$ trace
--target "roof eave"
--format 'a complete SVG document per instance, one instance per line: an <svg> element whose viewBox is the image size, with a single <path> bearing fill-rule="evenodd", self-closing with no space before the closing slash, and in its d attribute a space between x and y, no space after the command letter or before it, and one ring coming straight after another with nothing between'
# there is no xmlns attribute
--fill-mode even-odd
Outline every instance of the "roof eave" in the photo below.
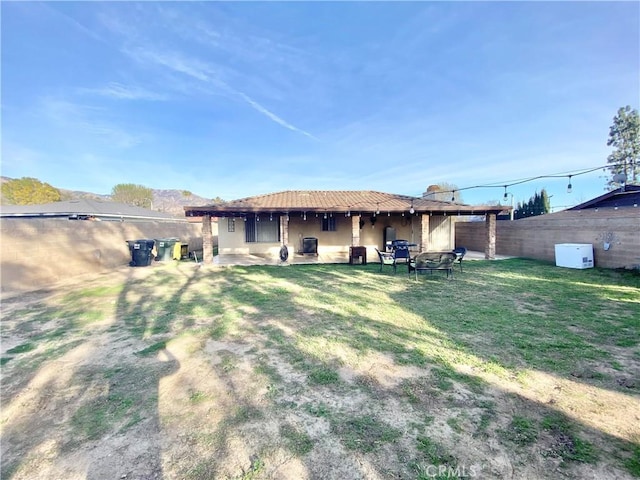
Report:
<svg viewBox="0 0 640 480"><path fill-rule="evenodd" d="M205 215L209 215L215 217L220 217L238 215L238 216L263 213L276 214L309 213L334 213L371 214L380 210L380 214L389 213L397 214L408 213L411 207L409 205L405 208L389 208L376 210L376 208L352 209L341 207L332 207L328 208L314 207L284 207L280 208L266 207L225 207L221 206L217 207L210 206L200 207L184 207L186 217L199 217ZM473 215L496 214L508 213L512 208L504 206L482 206L460 205L451 204L453 205L446 205L414 208L415 214L432 214L436 213L445 214Z"/></svg>

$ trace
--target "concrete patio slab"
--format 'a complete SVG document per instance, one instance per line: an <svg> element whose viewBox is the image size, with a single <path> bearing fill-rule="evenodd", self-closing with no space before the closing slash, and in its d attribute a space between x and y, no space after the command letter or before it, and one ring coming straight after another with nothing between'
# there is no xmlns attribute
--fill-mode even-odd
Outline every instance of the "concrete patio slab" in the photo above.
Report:
<svg viewBox="0 0 640 480"><path fill-rule="evenodd" d="M213 266L239 266L262 265L285 265L308 264L324 264L349 263L348 252L337 253L321 253L317 255L306 255L296 254L290 255L287 261L283 262L276 256L272 256L249 254L244 255L236 254L223 254L214 256ZM463 260L484 260L484 252L468 251ZM514 257L512 257L497 254L495 260L501 260ZM378 258L369 258L369 263L379 263Z"/></svg>

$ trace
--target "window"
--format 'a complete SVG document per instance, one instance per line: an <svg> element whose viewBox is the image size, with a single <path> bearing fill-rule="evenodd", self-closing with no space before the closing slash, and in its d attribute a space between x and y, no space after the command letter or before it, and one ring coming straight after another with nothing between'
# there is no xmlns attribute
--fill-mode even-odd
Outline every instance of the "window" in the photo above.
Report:
<svg viewBox="0 0 640 480"><path fill-rule="evenodd" d="M329 217L327 218L323 218L322 221L322 231L336 231L336 218L334 217Z"/></svg>
<svg viewBox="0 0 640 480"><path fill-rule="evenodd" d="M235 218L228 218L228 232L235 232Z"/></svg>
<svg viewBox="0 0 640 480"><path fill-rule="evenodd" d="M245 241L248 243L275 243L280 241L280 217L277 215L273 215L268 217L247 217L245 224Z"/></svg>

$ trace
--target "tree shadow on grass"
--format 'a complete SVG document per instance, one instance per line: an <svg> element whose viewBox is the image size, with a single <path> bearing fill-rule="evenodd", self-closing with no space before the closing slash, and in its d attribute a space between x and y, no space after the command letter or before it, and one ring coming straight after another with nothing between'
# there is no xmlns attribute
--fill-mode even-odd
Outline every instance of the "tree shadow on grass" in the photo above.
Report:
<svg viewBox="0 0 640 480"><path fill-rule="evenodd" d="M519 355L517 350L503 352L501 343L491 340L491 330L496 324L490 302L484 307L486 311L476 315L472 323L461 329L459 323L469 321L462 316L468 309L456 311L454 298L464 298L464 289L469 283L460 280L432 279L403 283L406 279L384 279L382 289L369 268L353 271L341 266L296 268L295 273L272 267L253 270L249 276L259 276L266 273L276 279L290 281L306 288L305 299L297 299L294 292L287 294L280 285L273 291L282 312L276 323L262 328L271 344L279 348L292 364L304 369L315 363L330 368L338 368L341 361L327 354L310 357L308 348L300 349L303 342L326 340L327 336L359 352L387 352L393 355L396 362L435 367L439 378L432 380L441 385L456 383L472 389L486 383L478 377L457 372L454 357L442 355L423 347L433 338L442 347L456 351L463 357L476 358L477 367L494 366L508 372L517 368L541 368L578 384L582 382L561 368L553 367L565 351L562 345L550 345L543 360L538 359L532 366L526 355ZM593 438L606 457L614 458L633 471L633 464L638 462L638 444L608 434L577 419L568 420L554 405L535 402L505 390L502 396L516 398L523 413L534 412L535 424L542 428L540 436L551 446L545 452L561 461L595 462L598 455L590 450L590 443L582 438ZM362 306L370 292L381 291L406 314L420 319L423 324L409 328L393 325L393 321L381 321L361 308L349 308L349 305ZM255 285L249 279L246 288L255 290L255 295L269 295L269 286L263 283ZM629 395L629 391L617 385L595 381L598 387ZM364 279L360 283L347 280L346 287L341 285L346 276ZM337 298L343 302L337 310L331 305ZM517 330L518 322L504 324ZM503 331L501 335L513 336L513 332ZM422 344L423 348L415 348L414 344ZM308 325L318 320L319 325ZM237 272L244 275L247 271Z"/></svg>
<svg viewBox="0 0 640 480"><path fill-rule="evenodd" d="M495 457L507 459L501 464L488 462L483 471L499 477L526 471L525 464L537 461L547 479L560 464L595 471L632 463L637 446L575 420L562 417L553 404L535 402L490 384L477 375L458 371L456 359L475 358L478 364L493 362L510 369L493 347L475 343L473 337L491 333L489 313L476 317L466 330L459 325L467 319L451 314L453 299L459 298L469 284L462 280L426 279L415 282L401 274L383 275L375 265L357 269L343 266L254 267L217 270L159 271L143 279L131 276L116 297L116 323L108 329L103 343L109 343L113 358L76 368L69 382L76 391L71 407L56 404L9 423L2 436L26 454L18 465L3 465L3 474L29 467L29 455L38 451L43 435L60 427L55 415L61 412L72 430L61 446L65 456L89 458L87 478L109 478L126 474L140 478L162 478L165 448L169 448L185 478L219 478L228 474L224 462L236 458L239 438L250 460L238 474L278 474L273 452L285 447L309 476L351 478L395 474L416 479L428 465L469 465ZM184 438L209 453L188 456L190 445L181 445L163 425L159 409L159 384L164 377L189 374L172 353L171 342L186 332L230 346L250 343L240 354L203 350L202 355L216 360L207 374L216 377L231 407L222 423L210 424L204 419ZM388 354L394 367L414 366L420 374L386 385L342 359L332 348L336 345L358 356ZM248 373L223 360L242 358L253 371ZM255 391L238 382L249 379L268 388ZM194 405L208 393L197 388L190 395ZM474 279L483 274L481 267L465 267ZM40 392L53 392L57 384L51 380ZM45 428L37 431L29 426L35 417ZM391 425L394 412L407 418L398 420L400 427ZM295 372L288 381L283 379L284 372ZM460 357L444 355L443 351L455 352ZM589 445L597 445L596 459ZM382 300L372 303L372 294ZM347 380L341 373L350 370Z"/></svg>

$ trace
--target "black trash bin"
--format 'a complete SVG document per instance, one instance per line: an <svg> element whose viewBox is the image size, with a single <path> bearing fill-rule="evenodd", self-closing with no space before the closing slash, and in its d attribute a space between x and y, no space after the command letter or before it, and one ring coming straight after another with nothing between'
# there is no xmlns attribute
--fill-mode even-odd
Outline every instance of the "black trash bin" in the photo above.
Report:
<svg viewBox="0 0 640 480"><path fill-rule="evenodd" d="M179 240L178 238L166 238L162 239L155 239L155 243L157 251L157 255L155 259L158 261L163 261L172 260L174 256L173 254L175 245Z"/></svg>
<svg viewBox="0 0 640 480"><path fill-rule="evenodd" d="M152 252L155 242L154 240L146 239L137 239L139 240L127 241L131 254L131 259L130 266L138 267L150 265L153 258Z"/></svg>

